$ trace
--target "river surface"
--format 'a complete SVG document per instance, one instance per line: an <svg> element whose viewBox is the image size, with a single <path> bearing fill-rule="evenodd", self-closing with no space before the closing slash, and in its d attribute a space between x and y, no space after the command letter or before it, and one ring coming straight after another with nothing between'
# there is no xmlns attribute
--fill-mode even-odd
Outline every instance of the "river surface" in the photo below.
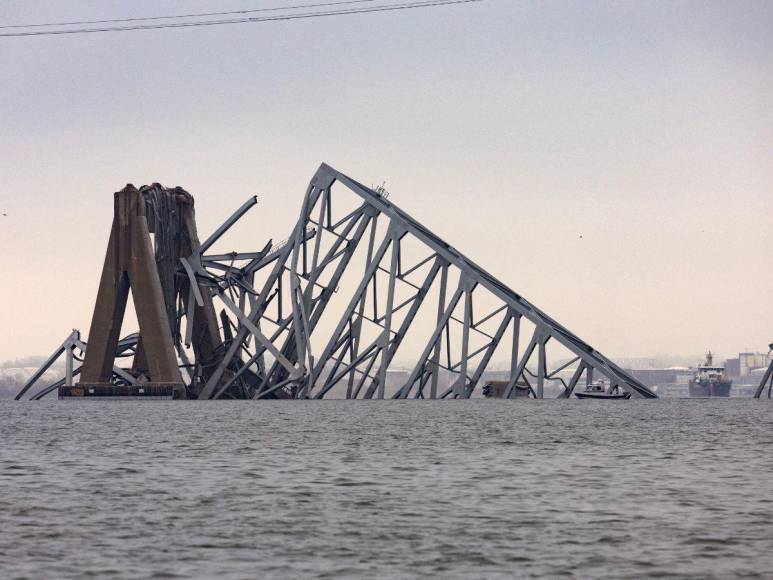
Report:
<svg viewBox="0 0 773 580"><path fill-rule="evenodd" d="M87 401L0 402L0 577L5 578L466 578L559 577L596 578L773 578L773 404L768 401L738 400L581 401L267 401L263 402Z"/></svg>

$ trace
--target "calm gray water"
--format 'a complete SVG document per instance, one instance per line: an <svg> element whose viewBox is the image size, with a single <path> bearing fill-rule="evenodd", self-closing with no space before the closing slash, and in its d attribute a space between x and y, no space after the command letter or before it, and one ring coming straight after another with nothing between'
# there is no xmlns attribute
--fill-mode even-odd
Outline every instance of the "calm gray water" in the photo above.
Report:
<svg viewBox="0 0 773 580"><path fill-rule="evenodd" d="M608 402L522 401L125 402L0 402L0 576L4 578L416 578L500 578L523 577L637 578L773 577L773 456L770 402L737 399Z"/></svg>

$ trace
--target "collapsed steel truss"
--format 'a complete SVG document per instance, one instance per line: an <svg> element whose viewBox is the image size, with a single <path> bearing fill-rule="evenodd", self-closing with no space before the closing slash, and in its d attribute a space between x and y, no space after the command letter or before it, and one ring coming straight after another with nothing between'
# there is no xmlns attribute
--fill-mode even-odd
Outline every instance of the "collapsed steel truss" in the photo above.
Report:
<svg viewBox="0 0 773 580"><path fill-rule="evenodd" d="M754 397L758 399L764 396L767 390L766 398L770 398L773 393L773 358L769 364L755 392ZM773 349L773 342L769 346L769 354Z"/></svg>
<svg viewBox="0 0 773 580"><path fill-rule="evenodd" d="M485 372L496 356L509 360L500 396L511 399L520 391L542 399L547 384L560 386L558 397L569 398L578 384L600 378L639 397L655 398L654 392L391 203L383 189L372 190L323 163L309 184L299 218L288 239L278 245L270 242L258 252L209 253L213 246L258 202L252 197L202 244L194 243L189 256L181 258L175 274L183 280L187 299L167 300L172 336L189 397L202 399L231 398L320 398L333 395L349 398L468 398L479 392ZM196 309L210 308L213 300L222 304L218 344L212 343L206 359L196 355L201 323L197 329ZM147 381L153 378L136 372L127 378L113 372L113 380ZM136 351L137 338L121 341L123 352ZM398 359L405 370L392 381ZM72 362L62 384L72 384ZM553 346L559 347L559 355L550 355ZM78 337L77 348L88 348ZM67 341L58 354L68 350Z"/></svg>
<svg viewBox="0 0 773 580"><path fill-rule="evenodd" d="M65 359L65 372L63 377L36 392L30 399L39 400L63 386L72 385L75 378L81 374L83 357L87 348L86 342L82 340L78 330L74 330L64 341L27 381L16 396L15 400L21 399L63 355ZM132 333L119 341L116 350L116 358L126 358L135 356L138 342L138 333ZM115 364L112 368L112 383L121 384L136 385L140 381L129 371Z"/></svg>

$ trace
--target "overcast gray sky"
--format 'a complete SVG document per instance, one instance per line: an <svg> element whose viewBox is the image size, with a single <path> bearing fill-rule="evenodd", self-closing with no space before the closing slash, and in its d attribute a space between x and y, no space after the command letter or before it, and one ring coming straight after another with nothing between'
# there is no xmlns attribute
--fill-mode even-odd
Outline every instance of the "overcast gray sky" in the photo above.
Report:
<svg viewBox="0 0 773 580"><path fill-rule="evenodd" d="M289 234L308 180L322 160L366 183L385 180L397 204L600 350L612 356L761 350L773 339L773 96L773 2L527 2L488 0L477 4L302 21L141 32L0 39L0 211L3 282L0 286L0 359L49 352L75 326L87 332L111 219L112 193L128 182L182 185L196 196L199 231L205 236L251 194L261 193L250 230L239 234L239 249L261 248L267 238ZM0 23L139 16L297 4L280 0L73 1L7 0L0 2Z"/></svg>

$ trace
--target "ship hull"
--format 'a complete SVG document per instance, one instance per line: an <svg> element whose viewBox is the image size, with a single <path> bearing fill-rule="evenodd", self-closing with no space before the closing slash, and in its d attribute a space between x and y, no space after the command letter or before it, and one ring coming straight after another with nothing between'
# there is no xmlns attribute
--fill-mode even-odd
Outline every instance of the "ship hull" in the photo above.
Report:
<svg viewBox="0 0 773 580"><path fill-rule="evenodd" d="M576 392L575 396L580 399L612 400L625 400L631 397L630 393L626 392L621 393L617 394L612 394L605 392Z"/></svg>
<svg viewBox="0 0 773 580"><path fill-rule="evenodd" d="M725 381L705 383L690 381L689 386L689 397L694 398L725 397L729 397L732 383L729 381Z"/></svg>

